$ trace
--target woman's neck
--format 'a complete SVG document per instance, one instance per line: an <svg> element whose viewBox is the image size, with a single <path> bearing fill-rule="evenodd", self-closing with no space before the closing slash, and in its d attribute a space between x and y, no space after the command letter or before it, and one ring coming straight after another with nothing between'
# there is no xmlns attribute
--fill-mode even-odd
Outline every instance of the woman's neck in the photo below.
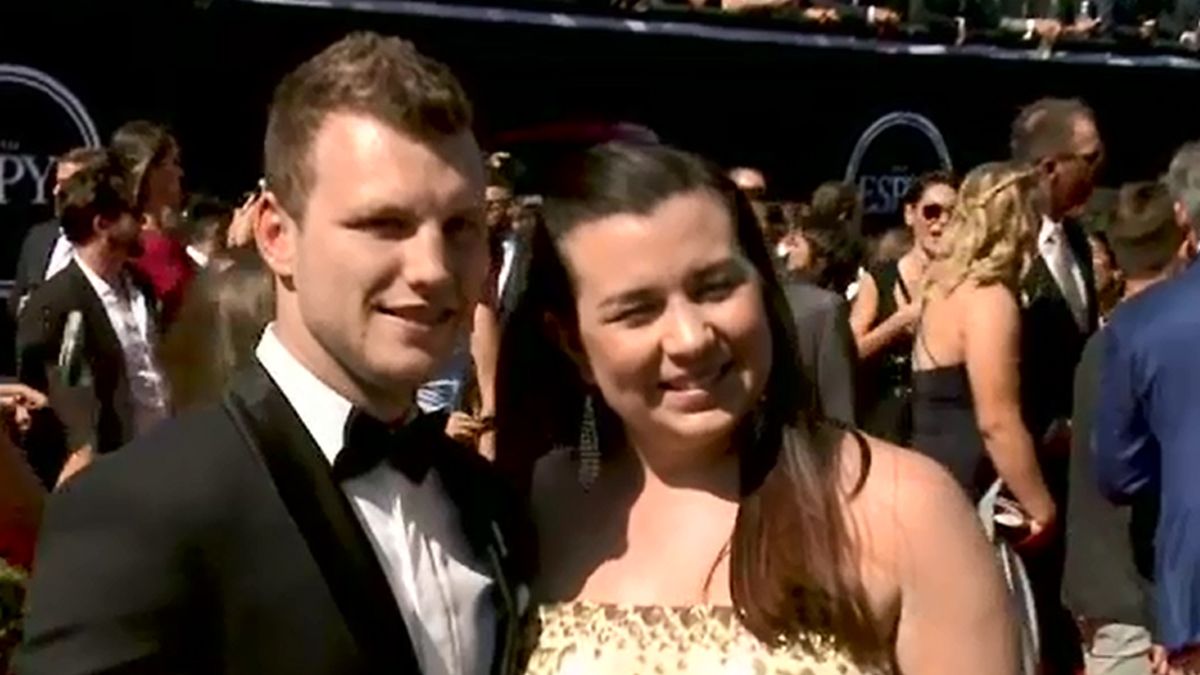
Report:
<svg viewBox="0 0 1200 675"><path fill-rule="evenodd" d="M632 450L643 485L642 494L662 496L683 491L704 491L723 498L736 500L740 492L739 475L739 456L727 439L717 443L701 444L691 447L670 447L664 443L651 444L643 443L633 444Z"/></svg>

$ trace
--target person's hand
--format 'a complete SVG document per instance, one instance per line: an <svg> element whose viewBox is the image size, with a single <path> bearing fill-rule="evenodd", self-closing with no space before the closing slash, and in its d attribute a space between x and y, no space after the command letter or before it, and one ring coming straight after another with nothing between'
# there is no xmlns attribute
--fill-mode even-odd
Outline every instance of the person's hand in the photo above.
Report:
<svg viewBox="0 0 1200 675"><path fill-rule="evenodd" d="M1057 527L1056 513L1052 508L1048 513L1044 513L1041 518L1031 517L1028 522L1028 532L1026 536L1013 546L1017 551L1026 553L1043 549L1052 539Z"/></svg>
<svg viewBox="0 0 1200 675"><path fill-rule="evenodd" d="M873 25L880 26L898 26L901 22L901 17L899 13L892 9L880 6L874 6L873 15Z"/></svg>
<svg viewBox="0 0 1200 675"><path fill-rule="evenodd" d="M721 8L726 11L735 12L785 7L793 4L796 0L721 0Z"/></svg>
<svg viewBox="0 0 1200 675"><path fill-rule="evenodd" d="M1044 43L1052 44L1056 42L1063 33L1063 26L1060 21L1053 19L1035 19L1033 22L1033 32Z"/></svg>
<svg viewBox="0 0 1200 675"><path fill-rule="evenodd" d="M803 10L804 17L809 20L821 24L828 24L837 23L841 20L835 8L819 7L809 7Z"/></svg>
<svg viewBox="0 0 1200 675"><path fill-rule="evenodd" d="M1099 20L1085 17L1078 19L1072 24L1063 28L1062 34L1077 37L1087 37L1092 35L1097 32L1101 24Z"/></svg>
<svg viewBox="0 0 1200 675"><path fill-rule="evenodd" d="M905 330L911 333L914 332L922 314L923 306L919 300L903 303L898 306L895 314Z"/></svg>
<svg viewBox="0 0 1200 675"><path fill-rule="evenodd" d="M1044 435L1041 442L1042 453L1049 456L1058 457L1070 456L1073 434L1070 422L1064 419L1056 419Z"/></svg>
<svg viewBox="0 0 1200 675"><path fill-rule="evenodd" d="M75 449L68 457L55 484L55 489L57 490L74 476L83 470L93 462L95 457L94 451L91 445L87 445L80 448Z"/></svg>
<svg viewBox="0 0 1200 675"><path fill-rule="evenodd" d="M450 414L446 427L446 435L456 442L473 447L477 445L480 437L485 430L485 425L467 413L457 411Z"/></svg>
<svg viewBox="0 0 1200 675"><path fill-rule="evenodd" d="M226 248L234 249L252 245L254 241L254 227L264 204L264 194L260 191L255 191L246 200L233 214L227 234Z"/></svg>
<svg viewBox="0 0 1200 675"><path fill-rule="evenodd" d="M0 423L13 429L19 434L24 434L29 428L32 422L32 412L48 405L47 397L42 393L22 384L16 383L0 383Z"/></svg>
<svg viewBox="0 0 1200 675"><path fill-rule="evenodd" d="M1161 645L1156 644L1151 647L1148 657L1150 661L1150 667L1152 675L1169 675L1170 671L1167 650Z"/></svg>

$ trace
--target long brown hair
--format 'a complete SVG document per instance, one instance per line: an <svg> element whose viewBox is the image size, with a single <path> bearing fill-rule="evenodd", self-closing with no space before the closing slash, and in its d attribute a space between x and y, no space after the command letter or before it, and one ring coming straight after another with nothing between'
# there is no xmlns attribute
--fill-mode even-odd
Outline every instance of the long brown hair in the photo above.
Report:
<svg viewBox="0 0 1200 675"><path fill-rule="evenodd" d="M242 249L232 253L228 266L207 268L191 285L178 315L165 336L159 354L171 390L174 407L179 411L218 400L225 387L236 372L252 363L255 345L274 312L274 297L272 277L254 249Z"/></svg>
<svg viewBox="0 0 1200 675"><path fill-rule="evenodd" d="M648 213L669 196L702 189L720 198L734 216L738 244L761 278L764 304L772 337L773 365L759 406L741 425L740 502L731 542L731 595L740 620L757 638L770 645L813 638L838 645L866 664L888 660L866 600L849 531L838 456L843 431L822 419L813 392L800 367L792 316L751 206L719 169L692 155L666 147L609 144L584 152L549 174L543 221L534 229L527 284L502 338L497 390L497 464L528 488L533 462L558 445L576 446L585 387L573 363L546 329L547 317L572 331L578 328L572 282L555 244L580 223L616 213ZM615 415L599 401L603 437L622 437Z"/></svg>

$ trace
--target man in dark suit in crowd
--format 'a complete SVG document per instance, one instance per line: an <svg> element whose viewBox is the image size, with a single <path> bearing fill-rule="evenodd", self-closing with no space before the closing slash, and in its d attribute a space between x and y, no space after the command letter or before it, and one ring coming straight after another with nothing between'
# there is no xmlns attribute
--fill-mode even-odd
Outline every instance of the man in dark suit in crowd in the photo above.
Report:
<svg viewBox="0 0 1200 675"><path fill-rule="evenodd" d="M853 426L855 422L855 388L857 351L849 321L849 305L841 295L817 286L804 278L805 240L800 228L793 223L791 231L778 244L776 252L780 257L782 284L795 320L799 350L803 369L826 417Z"/></svg>
<svg viewBox="0 0 1200 675"><path fill-rule="evenodd" d="M782 285L795 319L799 350L804 370L815 386L820 406L826 417L848 425L854 426L855 378L856 350L849 322L849 305L841 296L801 280L788 280Z"/></svg>
<svg viewBox="0 0 1200 675"><path fill-rule="evenodd" d="M13 291L9 298L9 312L15 318L31 293L40 285L66 267L71 259L72 248L57 218L30 227L22 243L15 274ZM103 151L98 148L75 148L57 159L53 194L57 197L67 179L82 167L89 166L103 157Z"/></svg>
<svg viewBox="0 0 1200 675"><path fill-rule="evenodd" d="M1200 673L1200 490L1196 490L1200 467L1200 415L1196 415L1200 391L1200 358L1196 357L1200 339L1200 266L1193 264L1176 277L1149 290L1130 303L1119 307L1108 324L1096 421L1094 460L1099 488L1115 503L1128 505L1149 491L1158 497L1159 513L1155 526L1154 575L1157 637L1168 651L1175 672ZM1183 147L1172 162L1167 178L1176 200L1176 214L1187 223L1191 249L1200 238L1200 142Z"/></svg>
<svg viewBox="0 0 1200 675"><path fill-rule="evenodd" d="M1153 638L1153 571L1154 532L1157 516L1157 495L1148 489L1135 497L1130 507L1116 507L1107 501L1097 486L1093 439L1107 331L1103 328L1088 340L1076 373L1068 510L1066 567L1064 577L1064 596L1083 630L1084 658L1088 673L1150 674ZM1137 183L1124 186L1119 193L1116 218L1106 233L1124 281L1123 305L1135 304L1141 293L1181 271L1188 254L1183 228L1176 222L1174 203L1166 187L1158 183Z"/></svg>
<svg viewBox="0 0 1200 675"><path fill-rule="evenodd" d="M111 453L167 416L166 386L154 356L157 313L153 296L128 267L128 261L140 252L140 226L128 195L127 177L114 155L100 151L63 183L57 197L61 226L73 252L65 268L32 292L20 317L17 330L18 376L23 383L41 391L49 391L48 373L58 360L65 325L71 312L81 317L82 358L92 376L98 406L95 439L66 439L73 443L54 442L54 425L48 411L39 421L38 442L29 442L26 449L42 480L52 484L61 473L70 475L88 462L92 454Z"/></svg>
<svg viewBox="0 0 1200 675"><path fill-rule="evenodd" d="M94 673L366 674L371 673L477 674L510 666L524 593L517 590L518 520L486 461L444 437L445 417L418 415L413 393L449 353L471 316L486 274L483 162L471 129L471 107L453 74L399 39L356 32L306 62L280 81L271 104L264 150L267 190L254 230L258 248L275 277L276 313L256 350L257 364L233 382L221 403L184 414L85 471L48 502L31 588L26 640L16 665L23 675Z"/></svg>
<svg viewBox="0 0 1200 675"><path fill-rule="evenodd" d="M1094 190L1097 173L1104 160L1104 149L1092 111L1081 100L1043 99L1024 108L1013 123L1011 142L1014 160L1027 164L1039 173L1043 188L1040 230L1037 234L1037 253L1021 284L1022 314L1021 391L1024 422L1035 442L1045 480L1059 508L1060 521L1065 518L1074 374L1086 341L1099 324L1089 243L1081 227L1074 220ZM1065 549L1061 529L1044 547L1025 556L1035 590L1045 661L1051 674L1072 673L1081 661L1075 624L1062 606L1060 592Z"/></svg>

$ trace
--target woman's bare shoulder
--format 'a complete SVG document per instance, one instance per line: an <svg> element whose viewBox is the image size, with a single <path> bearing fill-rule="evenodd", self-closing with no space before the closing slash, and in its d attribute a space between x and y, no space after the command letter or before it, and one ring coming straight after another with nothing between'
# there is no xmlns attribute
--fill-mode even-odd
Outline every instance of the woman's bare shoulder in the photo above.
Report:
<svg viewBox="0 0 1200 675"><path fill-rule="evenodd" d="M850 510L878 531L879 526L898 526L909 535L921 533L929 534L929 528L956 527L974 518L974 512L961 488L946 469L935 461L917 452L868 436L848 432L844 438L842 448L843 479L850 489L862 485L850 500Z"/></svg>

